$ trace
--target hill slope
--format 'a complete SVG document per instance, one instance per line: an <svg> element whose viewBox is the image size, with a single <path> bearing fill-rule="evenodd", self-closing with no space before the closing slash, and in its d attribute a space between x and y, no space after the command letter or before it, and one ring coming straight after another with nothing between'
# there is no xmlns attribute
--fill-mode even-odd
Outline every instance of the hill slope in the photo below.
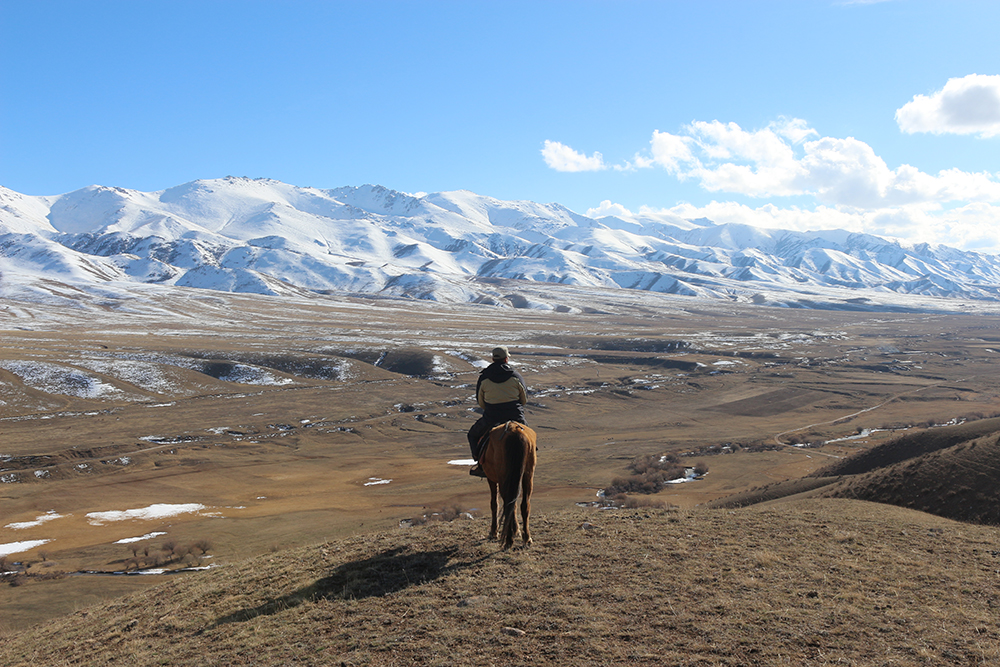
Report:
<svg viewBox="0 0 1000 667"><path fill-rule="evenodd" d="M939 297L1000 302L1000 258L944 247L910 246L869 235L840 231L792 232L650 214L628 218L587 218L556 204L500 200L463 191L414 196L375 185L332 189L303 188L267 179L228 178L196 181L153 193L97 185L55 197L30 197L0 187L0 295L11 297L13 284L28 283L33 291L48 294L45 278L94 288L116 283L151 283L261 294L338 291L552 309L551 303L528 303L495 286L492 281L513 280L637 290L783 306L858 310L925 307Z"/></svg>
<svg viewBox="0 0 1000 667"><path fill-rule="evenodd" d="M869 472L924 455L946 449L954 445L1000 431L1000 418L978 420L945 427L924 430L911 434L907 434L861 452L849 458L836 462L813 473L812 477L829 477L841 475L856 475Z"/></svg>
<svg viewBox="0 0 1000 667"><path fill-rule="evenodd" d="M996 664L1000 659L1000 636L994 618L1000 599L996 586L998 530L994 528L957 523L915 512L855 501L824 500L769 509L616 511L570 510L538 517L532 526L537 545L528 550L503 553L482 539L487 523L482 519L404 529L270 555L183 579L10 636L0 646L0 663L11 666L109 663L191 665L332 665L579 665L918 664Z"/></svg>
<svg viewBox="0 0 1000 667"><path fill-rule="evenodd" d="M906 507L960 520L995 525L1000 522L1000 433L993 434L961 443L864 474L852 476L825 489L821 495L828 497L863 499Z"/></svg>
<svg viewBox="0 0 1000 667"><path fill-rule="evenodd" d="M956 520L993 525L1000 524L1000 434L1000 419L992 418L944 427L934 428L902 436L825 467L804 478L773 483L712 501L707 506L716 509L745 507L763 503L773 504L800 497L857 499L909 508Z"/></svg>

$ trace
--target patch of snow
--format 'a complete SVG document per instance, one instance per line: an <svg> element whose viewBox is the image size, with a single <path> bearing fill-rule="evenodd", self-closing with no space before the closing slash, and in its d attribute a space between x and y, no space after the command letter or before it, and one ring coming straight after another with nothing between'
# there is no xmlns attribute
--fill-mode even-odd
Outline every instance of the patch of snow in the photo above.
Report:
<svg viewBox="0 0 1000 667"><path fill-rule="evenodd" d="M886 429L870 429L864 428L860 432L853 435L825 441L825 444L849 441L867 438L876 432L883 431Z"/></svg>
<svg viewBox="0 0 1000 667"><path fill-rule="evenodd" d="M101 525L105 522L132 520L149 520L166 518L186 513L194 513L204 510L206 506L196 503L186 504L154 504L145 508L87 513L86 517L91 525Z"/></svg>
<svg viewBox="0 0 1000 667"><path fill-rule="evenodd" d="M39 526L46 522L61 518L64 518L64 515L59 514L51 510L43 515L38 516L35 520L31 521L10 523L4 527L15 530L18 530L35 527Z"/></svg>
<svg viewBox="0 0 1000 667"><path fill-rule="evenodd" d="M139 537L123 538L113 543L116 544L124 544L133 543L145 540L154 538L159 536L166 535L166 532L161 532L151 532Z"/></svg>
<svg viewBox="0 0 1000 667"><path fill-rule="evenodd" d="M692 481L699 479L695 473L694 468L686 468L684 477L673 480L669 480L663 483L668 484L677 484L684 483Z"/></svg>
<svg viewBox="0 0 1000 667"><path fill-rule="evenodd" d="M29 387L47 393L73 396L80 398L127 398L126 394L119 389L105 382L96 376L78 369L49 362L16 360L0 361L0 367L16 375Z"/></svg>
<svg viewBox="0 0 1000 667"><path fill-rule="evenodd" d="M368 482L365 483L364 486L368 486L388 484L393 480L389 479L383 479L375 477L371 477Z"/></svg>
<svg viewBox="0 0 1000 667"><path fill-rule="evenodd" d="M454 460L447 461L449 465L465 466L471 466L476 464L476 461L473 459L458 459Z"/></svg>
<svg viewBox="0 0 1000 667"><path fill-rule="evenodd" d="M50 539L43 539L41 540L33 540L1 544L0 545L0 556L6 556L11 554L24 552L53 541Z"/></svg>

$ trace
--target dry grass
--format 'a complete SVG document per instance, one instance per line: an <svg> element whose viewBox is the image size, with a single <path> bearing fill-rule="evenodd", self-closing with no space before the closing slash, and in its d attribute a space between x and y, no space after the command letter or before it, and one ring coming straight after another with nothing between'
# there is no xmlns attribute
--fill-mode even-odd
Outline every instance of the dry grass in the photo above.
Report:
<svg viewBox="0 0 1000 667"><path fill-rule="evenodd" d="M537 517L535 548L505 553L483 539L486 520L461 520L362 536L246 561L139 593L5 638L0 663L10 666L92 664L174 665L581 665L988 665L1000 662L1000 638L995 621L999 605L997 529L956 523L900 509L854 501L825 500L766 510L569 510Z"/></svg>
<svg viewBox="0 0 1000 667"><path fill-rule="evenodd" d="M780 501L800 494L814 497L858 499L909 508L956 520L993 525L1000 524L1000 434L1000 420L990 419L967 424L937 428L905 436L861 453L820 471L865 470L860 474L846 474L834 477L810 476L757 487L706 503L711 508L732 508ZM878 468L879 461L888 461L887 465Z"/></svg>
<svg viewBox="0 0 1000 667"><path fill-rule="evenodd" d="M951 426L932 428L901 436L867 450L845 460L836 462L817 471L813 476L822 477L829 477L841 475L854 475L866 473L926 454L939 451L967 441L1000 431L1000 419L996 418L970 420L965 423Z"/></svg>
<svg viewBox="0 0 1000 667"><path fill-rule="evenodd" d="M738 508L788 497L801 493L805 493L829 485L839 480L835 477L809 477L805 478L778 482L760 487L755 487L746 491L712 501L706 504L707 507L718 509Z"/></svg>
<svg viewBox="0 0 1000 667"><path fill-rule="evenodd" d="M827 497L853 498L893 504L960 520L995 525L1000 522L1000 432L988 436L961 443L864 474L849 477L822 490L821 495Z"/></svg>
<svg viewBox="0 0 1000 667"><path fill-rule="evenodd" d="M214 563L237 563L263 553L282 557L295 547L387 530L439 508L486 508L486 485L446 461L469 456L464 432L474 419L472 394L477 369L472 363L499 341L507 342L532 391L527 420L539 433L540 457L532 506L543 517L592 499L639 455L699 452L681 461L709 466L711 473L696 483L672 485L648 501L685 508L777 481L801 478L833 460L871 447L889 433L807 449L784 447L778 441L838 439L861 428L946 420L971 412L995 413L1000 404L995 382L994 317L925 313L894 314L794 311L702 302L673 296L558 287L576 312L499 311L494 308L326 296L285 299L152 288L127 304L82 299L77 309L32 303L0 311L0 362L42 362L92 372L123 393L84 397L40 389L7 367L0 368L0 469L17 481L0 484L0 543L48 539L43 548L15 555L40 571L44 549L52 570L121 569L132 553L116 541L160 530L180 544L210 538ZM0 630L19 629L155 582L154 578L69 578L0 589ZM144 507L156 503L202 503L208 511L164 520L89 524L86 513ZM164 382L148 384L117 361L180 356L193 364L149 363ZM239 384L224 380L237 363L254 363L281 381L276 384ZM8 522L30 522L50 509L65 517L33 528L7 529ZM509 289L557 289L509 283ZM393 480L387 485L365 486L374 478Z"/></svg>

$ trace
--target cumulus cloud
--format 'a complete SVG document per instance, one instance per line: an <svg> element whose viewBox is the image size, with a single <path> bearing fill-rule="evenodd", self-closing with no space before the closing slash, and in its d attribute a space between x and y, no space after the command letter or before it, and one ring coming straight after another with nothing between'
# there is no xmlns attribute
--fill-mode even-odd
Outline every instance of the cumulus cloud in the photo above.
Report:
<svg viewBox="0 0 1000 667"><path fill-rule="evenodd" d="M732 193L755 197L812 196L825 205L870 208L933 202L978 201L983 202L1000 201L1000 183L990 174L965 172L955 169L929 174L905 164L893 169L867 144L855 138L822 137L802 119L783 119L760 130L745 130L735 123L696 121L684 127L681 135L658 131L653 133L648 156L638 156L632 164L637 167L659 167L683 180L694 180L707 191Z"/></svg>
<svg viewBox="0 0 1000 667"><path fill-rule="evenodd" d="M568 172L600 171L606 168L601 153L597 152L589 157L560 142L546 140L541 152L546 163L549 167L557 171Z"/></svg>
<svg viewBox="0 0 1000 667"><path fill-rule="evenodd" d="M611 215L630 221L654 220L676 225L679 221L706 218L718 224L743 224L755 227L799 231L813 231L837 229L898 239L904 242L911 239L992 254L1000 253L1000 236L994 222L1000 218L1000 206L976 203L946 210L934 203L868 210L844 209L820 205L812 209L793 206L781 207L771 203L756 207L732 201L713 201L701 207L684 202L668 208L643 207L634 212L619 204L606 200L598 206L587 211L586 215L596 218Z"/></svg>
<svg viewBox="0 0 1000 667"><path fill-rule="evenodd" d="M675 133L654 130L649 146L624 165L605 166L599 153L594 154L604 169L660 169L681 181L693 182L705 191L754 198L797 198L796 206L781 205L780 200L757 207L738 202L714 201L701 207L683 203L669 209L632 211L607 199L587 213L592 217L615 216L624 219L660 218L663 222L707 218L719 223L732 222L760 227L796 230L841 229L904 239L914 239L988 253L1000 253L1000 175L983 172L969 172L954 168L929 174L909 164L890 166L870 145L853 137L823 137L803 119L782 118L761 129L747 130L732 122L694 121ZM936 104L939 109L950 109L952 124L977 122L977 131L984 135L990 115L988 103L966 104L961 112L955 111L961 96L946 87ZM979 92L964 98L986 99L984 79L1000 79L996 77L978 77ZM565 149L577 160L591 159L556 143L554 148Z"/></svg>
<svg viewBox="0 0 1000 667"><path fill-rule="evenodd" d="M977 134L984 138L1000 135L1000 75L984 75L972 74L964 77L949 79L942 89L930 95L917 95L895 113L895 118L901 130L907 133L962 134Z"/></svg>
<svg viewBox="0 0 1000 667"><path fill-rule="evenodd" d="M587 217L598 218L612 216L627 219L634 218L632 212L621 204L613 203L609 200L603 200L598 207L589 209L586 213Z"/></svg>

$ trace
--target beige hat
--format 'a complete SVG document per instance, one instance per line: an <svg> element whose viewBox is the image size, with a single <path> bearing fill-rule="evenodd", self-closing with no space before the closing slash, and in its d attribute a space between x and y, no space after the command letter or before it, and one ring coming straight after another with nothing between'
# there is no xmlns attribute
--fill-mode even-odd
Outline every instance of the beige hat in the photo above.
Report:
<svg viewBox="0 0 1000 667"><path fill-rule="evenodd" d="M509 356L508 348L505 346L497 346L492 351L492 357L494 361L502 361L508 358Z"/></svg>

